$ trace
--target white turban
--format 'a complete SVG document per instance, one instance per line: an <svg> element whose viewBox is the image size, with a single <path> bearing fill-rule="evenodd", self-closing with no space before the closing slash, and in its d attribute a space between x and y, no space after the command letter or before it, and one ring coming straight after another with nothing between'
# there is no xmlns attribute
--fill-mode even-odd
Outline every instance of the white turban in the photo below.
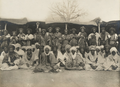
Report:
<svg viewBox="0 0 120 87"><path fill-rule="evenodd" d="M25 46L20 47L23 49L27 49L27 47Z"/></svg>
<svg viewBox="0 0 120 87"><path fill-rule="evenodd" d="M103 49L104 47L104 45L101 45L100 48Z"/></svg>
<svg viewBox="0 0 120 87"><path fill-rule="evenodd" d="M18 42L16 45L15 43L15 48L17 48L17 47L21 48L21 46Z"/></svg>
<svg viewBox="0 0 120 87"><path fill-rule="evenodd" d="M37 45L41 45L39 43L35 43L35 47Z"/></svg>
<svg viewBox="0 0 120 87"><path fill-rule="evenodd" d="M33 49L34 47L35 49L35 45L31 45Z"/></svg>
<svg viewBox="0 0 120 87"><path fill-rule="evenodd" d="M47 47L51 52L51 47L48 45L47 45L44 47L44 51Z"/></svg>
<svg viewBox="0 0 120 87"><path fill-rule="evenodd" d="M73 51L77 51L76 47L74 46L70 48L70 51L75 50Z"/></svg>
<svg viewBox="0 0 120 87"><path fill-rule="evenodd" d="M27 50L30 49L32 50L33 49L32 46L27 46L26 48Z"/></svg>
<svg viewBox="0 0 120 87"><path fill-rule="evenodd" d="M89 50L96 50L96 46L91 46L90 45Z"/></svg>
<svg viewBox="0 0 120 87"><path fill-rule="evenodd" d="M117 52L117 51L116 47L112 47L110 50L110 53L114 52L113 51Z"/></svg>
<svg viewBox="0 0 120 87"><path fill-rule="evenodd" d="M95 46L97 47L95 48L100 50L102 48L99 46Z"/></svg>

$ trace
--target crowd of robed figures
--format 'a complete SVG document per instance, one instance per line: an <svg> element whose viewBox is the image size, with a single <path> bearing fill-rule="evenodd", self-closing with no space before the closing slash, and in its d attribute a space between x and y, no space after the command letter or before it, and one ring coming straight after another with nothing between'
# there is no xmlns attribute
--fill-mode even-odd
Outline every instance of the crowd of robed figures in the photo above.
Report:
<svg viewBox="0 0 120 87"><path fill-rule="evenodd" d="M30 69L34 71L35 72L59 72L61 71L61 67L63 67L67 70L106 70L119 71L120 69L119 62L120 64L120 57L119 52L118 50L120 46L119 41L120 43L120 35L117 35L114 27L109 28L109 33L107 32L105 27L101 27L101 33L98 33L96 27L92 27L92 31L88 36L86 32L85 33L86 29L84 26L80 27L80 32L76 33L76 29L72 28L70 31L66 29L64 30L64 34L60 33L60 28L58 27L55 28L56 32L54 33L52 32L53 28L49 27L46 31L46 29L42 29L36 28L36 33L32 34L32 31L29 27L27 30L27 34L25 34L23 28L21 28L20 27L18 35L16 31L12 31L12 35L11 36L7 30L4 30L2 33L0 30L0 49L2 50L0 58L0 69L2 70L23 69Z"/></svg>

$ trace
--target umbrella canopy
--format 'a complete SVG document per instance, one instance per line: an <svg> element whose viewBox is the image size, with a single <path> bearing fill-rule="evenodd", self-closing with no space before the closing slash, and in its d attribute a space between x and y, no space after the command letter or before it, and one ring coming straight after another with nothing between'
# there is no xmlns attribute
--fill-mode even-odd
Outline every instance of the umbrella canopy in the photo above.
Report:
<svg viewBox="0 0 120 87"><path fill-rule="evenodd" d="M118 21L111 21L107 22L103 21L101 23L101 28L102 26L106 27L106 31L109 32L111 31L109 31L110 27L114 27L116 29L116 33L119 34L120 34L120 20L116 20Z"/></svg>
<svg viewBox="0 0 120 87"><path fill-rule="evenodd" d="M21 24L19 25L26 24L28 22L26 18L18 19L12 19L0 18L0 21L5 21L10 22L16 24Z"/></svg>

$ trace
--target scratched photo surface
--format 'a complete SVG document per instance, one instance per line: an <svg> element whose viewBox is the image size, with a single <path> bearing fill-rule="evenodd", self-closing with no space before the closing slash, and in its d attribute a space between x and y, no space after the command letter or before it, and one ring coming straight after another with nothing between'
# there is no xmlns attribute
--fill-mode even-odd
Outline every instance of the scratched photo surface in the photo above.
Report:
<svg viewBox="0 0 120 87"><path fill-rule="evenodd" d="M0 0L0 87L120 87L120 0Z"/></svg>

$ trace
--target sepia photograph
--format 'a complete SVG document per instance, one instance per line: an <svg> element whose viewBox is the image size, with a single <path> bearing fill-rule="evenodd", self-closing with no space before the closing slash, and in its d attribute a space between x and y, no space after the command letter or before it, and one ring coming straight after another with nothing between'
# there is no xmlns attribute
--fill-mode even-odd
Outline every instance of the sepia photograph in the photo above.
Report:
<svg viewBox="0 0 120 87"><path fill-rule="evenodd" d="M0 87L120 87L120 0L0 0Z"/></svg>

